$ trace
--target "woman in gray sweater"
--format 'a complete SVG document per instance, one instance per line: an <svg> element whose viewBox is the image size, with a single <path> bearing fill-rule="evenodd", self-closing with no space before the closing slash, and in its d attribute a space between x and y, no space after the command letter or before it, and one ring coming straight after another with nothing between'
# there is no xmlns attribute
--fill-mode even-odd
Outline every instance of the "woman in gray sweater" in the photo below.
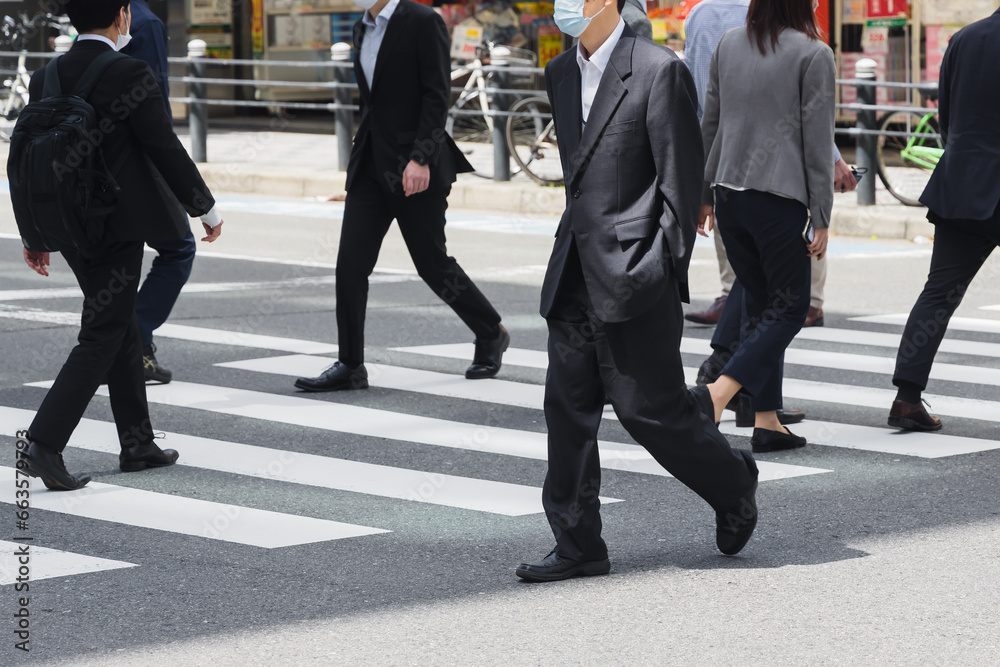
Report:
<svg viewBox="0 0 1000 667"><path fill-rule="evenodd" d="M833 145L835 70L832 50L821 41L811 0L751 0L746 27L725 33L712 59L702 128L706 157L705 194L699 231L712 230L715 216L734 269L746 292L744 305L749 323L738 350L715 383L695 391L704 408L718 421L725 406L741 389L751 396L756 416L752 442L754 453L802 447L806 439L793 435L779 423L776 411L781 408L783 352L804 324L810 301L810 256L824 256L834 194Z"/></svg>

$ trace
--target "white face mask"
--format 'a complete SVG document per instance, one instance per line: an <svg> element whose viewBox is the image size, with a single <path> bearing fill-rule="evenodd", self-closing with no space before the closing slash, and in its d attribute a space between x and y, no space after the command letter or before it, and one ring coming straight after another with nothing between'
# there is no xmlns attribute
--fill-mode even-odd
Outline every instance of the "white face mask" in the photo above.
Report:
<svg viewBox="0 0 1000 667"><path fill-rule="evenodd" d="M376 4L378 0L353 0L354 4L355 4L364 10L368 10L372 8Z"/></svg>
<svg viewBox="0 0 1000 667"><path fill-rule="evenodd" d="M130 25L127 21L126 25L126 29L125 33L120 33L116 41L115 50L120 51L128 45L132 38L130 34Z"/></svg>

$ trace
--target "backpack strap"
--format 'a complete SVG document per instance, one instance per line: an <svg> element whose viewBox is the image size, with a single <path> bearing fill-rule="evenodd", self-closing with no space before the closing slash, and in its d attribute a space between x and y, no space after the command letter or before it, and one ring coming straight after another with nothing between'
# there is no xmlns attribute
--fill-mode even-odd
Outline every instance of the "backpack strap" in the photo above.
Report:
<svg viewBox="0 0 1000 667"><path fill-rule="evenodd" d="M57 63L60 57L56 57L49 61L44 70L43 91L42 98L56 97L62 94L60 81L58 74Z"/></svg>
<svg viewBox="0 0 1000 667"><path fill-rule="evenodd" d="M73 90L72 94L86 100L109 66L115 61L129 56L112 50L103 52L94 59L81 76ZM48 74L46 74L46 85L48 81Z"/></svg>

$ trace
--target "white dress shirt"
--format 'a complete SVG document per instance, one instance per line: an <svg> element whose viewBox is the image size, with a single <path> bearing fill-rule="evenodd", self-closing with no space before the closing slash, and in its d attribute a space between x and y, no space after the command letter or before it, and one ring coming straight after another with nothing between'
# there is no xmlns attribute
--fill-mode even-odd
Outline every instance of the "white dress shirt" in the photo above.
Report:
<svg viewBox="0 0 1000 667"><path fill-rule="evenodd" d="M200 221L212 228L216 227L223 222L221 213L216 204L210 211L200 218ZM117 51L115 42L104 36L91 33L85 33L78 36L76 41L102 41ZM398 0L393 1L398 2Z"/></svg>
<svg viewBox="0 0 1000 667"><path fill-rule="evenodd" d="M365 27L365 32L362 42L360 54L360 63L370 91L372 86L378 55L389 21L399 3L399 0L391 0L374 19L370 16L370 11L366 10L363 15L362 22Z"/></svg>
<svg viewBox="0 0 1000 667"><path fill-rule="evenodd" d="M582 119L585 126L602 77L612 54L619 41L625 26L624 20L620 18L616 28L600 47L588 58L584 56L584 48L582 42L579 43L577 53L577 61L581 71L581 85Z"/></svg>

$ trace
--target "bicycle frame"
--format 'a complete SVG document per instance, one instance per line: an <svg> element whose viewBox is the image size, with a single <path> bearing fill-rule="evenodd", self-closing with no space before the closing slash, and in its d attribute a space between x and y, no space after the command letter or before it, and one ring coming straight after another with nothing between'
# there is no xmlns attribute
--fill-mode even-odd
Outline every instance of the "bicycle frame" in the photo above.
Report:
<svg viewBox="0 0 1000 667"><path fill-rule="evenodd" d="M910 137L905 148L900 153L901 157L923 168L933 170L938 164L943 153L943 149L922 145L924 140L916 135L931 133L930 122L937 112L933 111L924 116L914 131L915 136ZM922 142L918 145L917 141Z"/></svg>
<svg viewBox="0 0 1000 667"><path fill-rule="evenodd" d="M488 129L493 131L493 118L489 114L490 109L486 85L486 77L482 69L482 63L481 59L475 59L468 66L453 70L451 77L452 81L460 78L466 74L470 74L469 78L459 96L458 100L454 106L461 106L462 102L478 95Z"/></svg>

